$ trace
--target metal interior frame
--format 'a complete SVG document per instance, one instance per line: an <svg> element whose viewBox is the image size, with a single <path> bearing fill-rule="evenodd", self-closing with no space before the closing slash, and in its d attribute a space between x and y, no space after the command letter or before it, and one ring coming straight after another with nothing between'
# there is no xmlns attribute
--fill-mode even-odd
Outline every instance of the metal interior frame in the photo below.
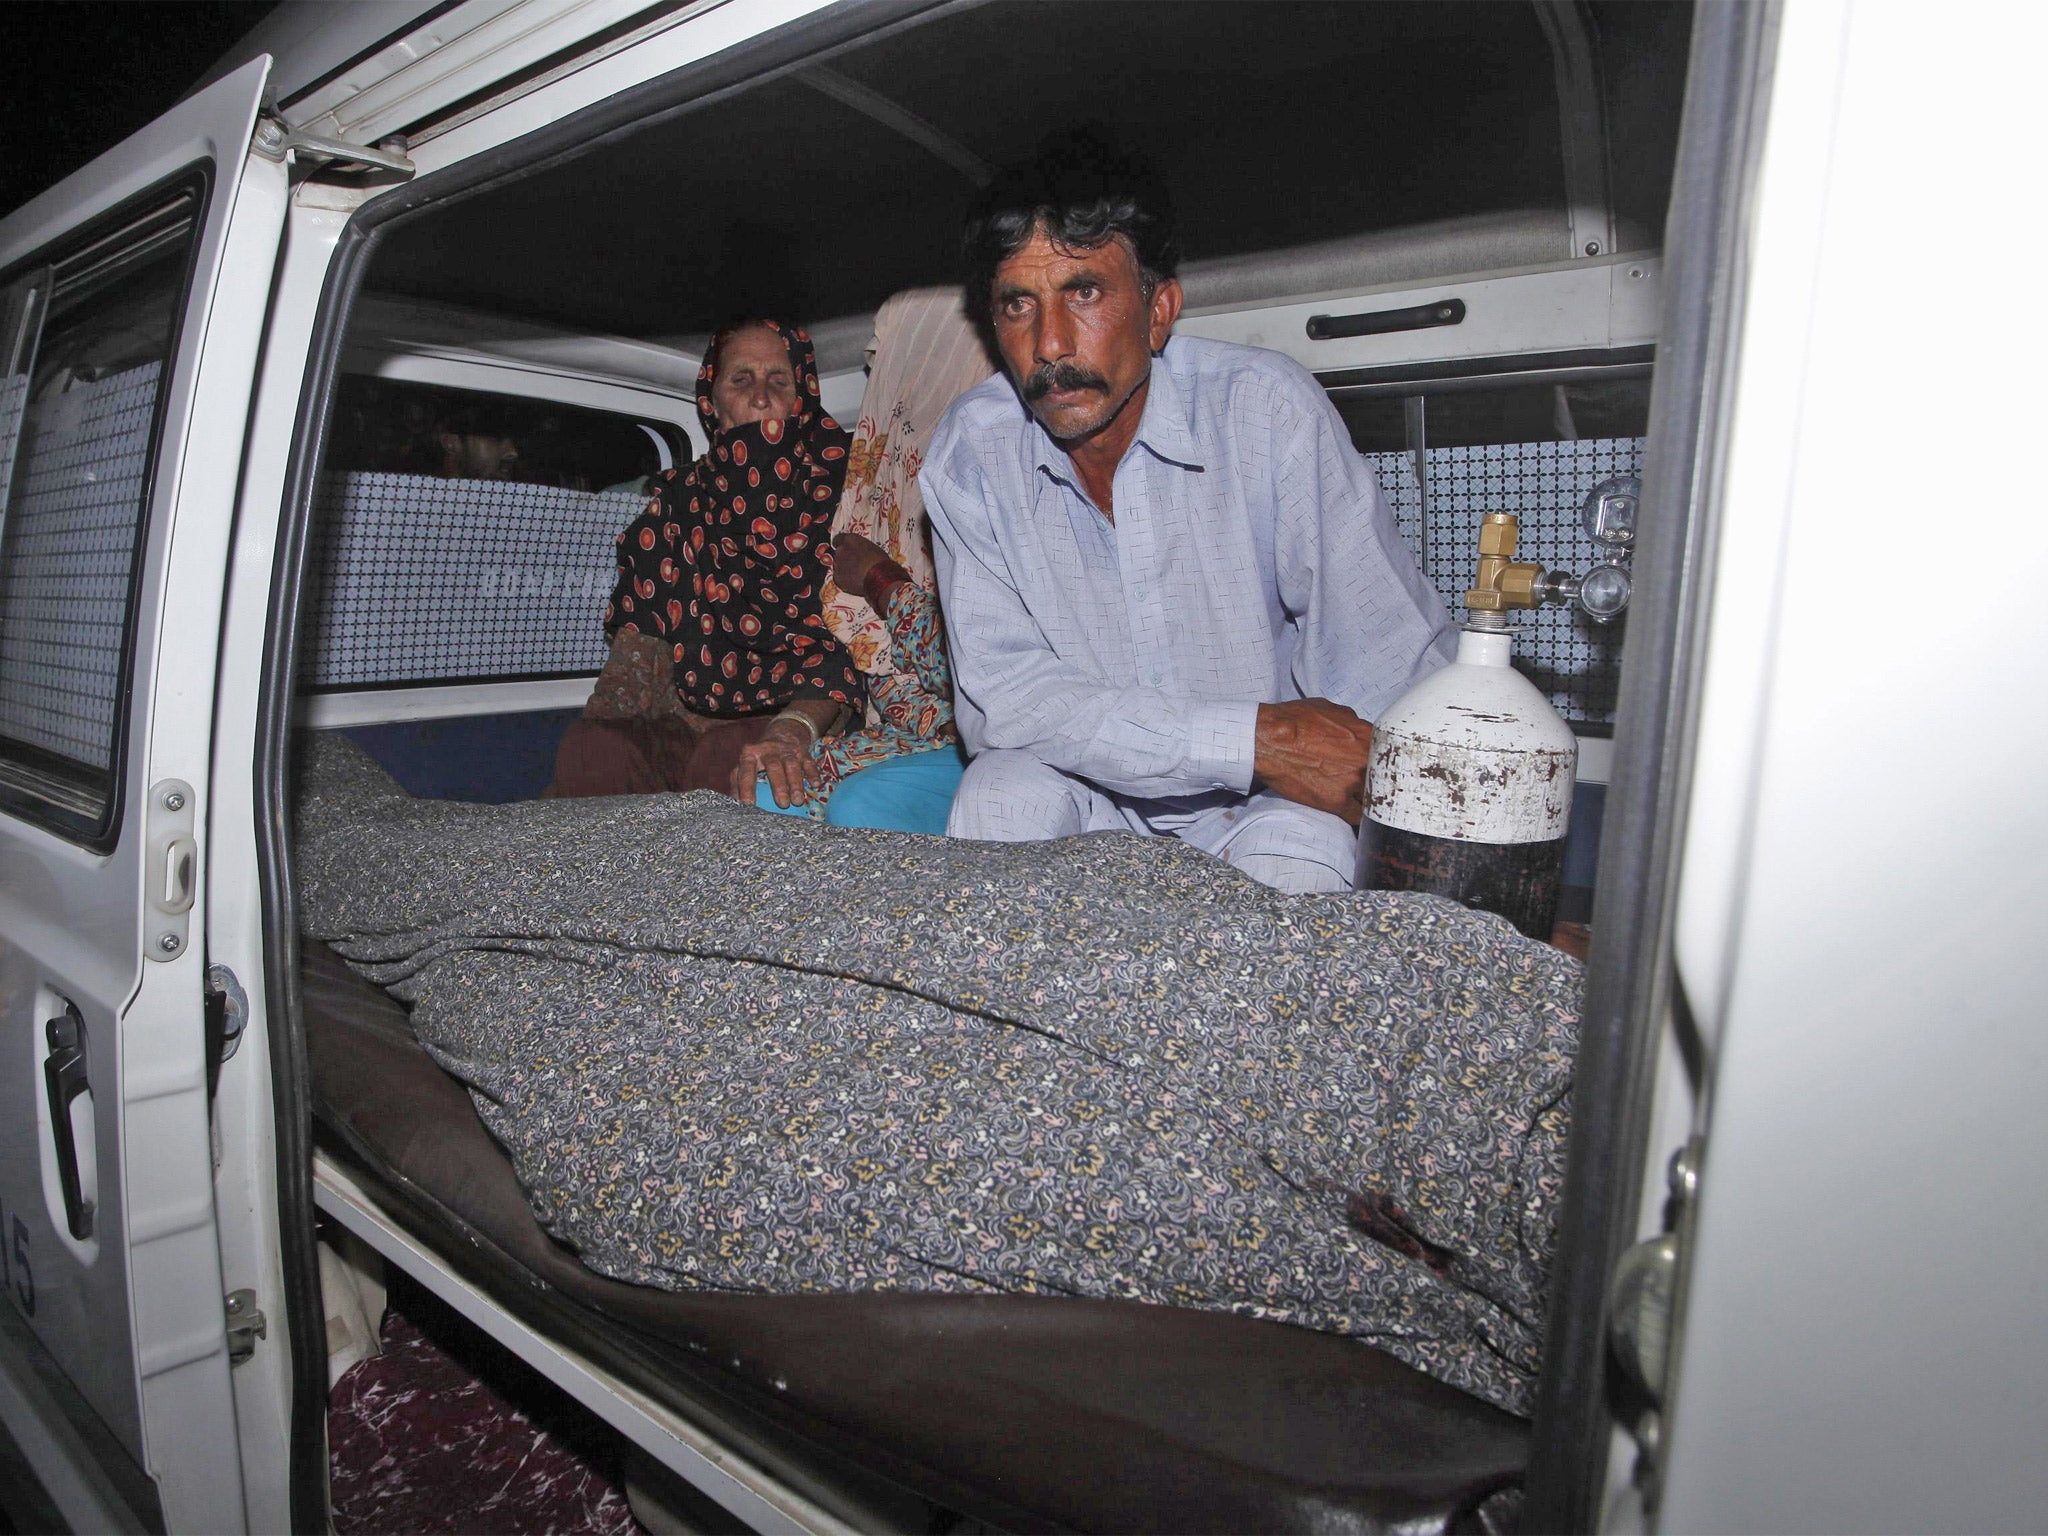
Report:
<svg viewBox="0 0 2048 1536"><path fill-rule="evenodd" d="M1614 1264L1636 1237L1655 1063L1671 992L1671 932L1714 550L1727 382L1743 285L1744 225L1775 5L1701 5L1695 13L1684 117L1665 242L1667 283L1652 399L1639 548L1634 555L1635 615L1625 642L1612 775L1608 797L1574 1090L1574 1109L1523 1526L1532 1531L1586 1531L1599 1525L1613 1420L1608 1388L1607 1289Z"/></svg>
<svg viewBox="0 0 2048 1536"><path fill-rule="evenodd" d="M889 97L837 71L822 66L798 72L797 78L811 88L859 112L903 138L923 148L977 186L985 186L993 180L995 169L969 148Z"/></svg>
<svg viewBox="0 0 2048 1536"><path fill-rule="evenodd" d="M1653 347L1628 347L1605 351L1457 360L1443 364L1425 363L1328 372L1315 376L1331 399L1401 396L1487 389L1509 386L1555 384L1647 377L1652 374Z"/></svg>
<svg viewBox="0 0 2048 1536"><path fill-rule="evenodd" d="M324 1209L352 1206L341 1218L382 1254L425 1249L435 1254L434 1272L414 1276L444 1300L456 1301L449 1282L480 1292L525 1328L544 1335L731 1450L738 1460L698 1467L711 1476L691 1480L684 1467L671 1467L718 1502L721 1474L740 1473L758 1496L764 1476L836 1520L866 1531L902 1528L930 1514L930 1501L913 1494L911 1508L881 1459L856 1465L845 1452L802 1441L798 1431L762 1423L744 1402L701 1378L687 1383L663 1370L677 1348L646 1338L606 1315L562 1298L422 1188L391 1172L368 1145L343 1129L320 1144L325 1177L315 1199ZM595 1413L615 1427L645 1413L636 1405L623 1414ZM484 1329L504 1342L517 1330ZM559 1387L564 1379L537 1364ZM466 1301L457 1308L477 1320ZM983 1511L1001 1520L1003 1510Z"/></svg>
<svg viewBox="0 0 2048 1536"><path fill-rule="evenodd" d="M501 1287L469 1278L432 1233L413 1233L380 1193L366 1188L359 1170L323 1150L315 1171L322 1212L381 1254L408 1269L414 1279L628 1439L664 1464L679 1443L702 1475L687 1480L749 1527L765 1532L807 1531L847 1536L854 1530L884 1528L893 1523L878 1509L856 1524L853 1511L835 1512L741 1453L743 1443L728 1430L710 1436L699 1422L706 1414L680 1415L672 1406L620 1388L560 1330L537 1326L500 1300Z"/></svg>
<svg viewBox="0 0 2048 1536"><path fill-rule="evenodd" d="M463 0L439 0L436 4L405 20L402 25L369 43L318 77L281 98L275 105L280 109L289 109L301 100L380 53L407 35L412 34L463 2Z"/></svg>
<svg viewBox="0 0 2048 1536"><path fill-rule="evenodd" d="M1532 0L1551 48L1558 103L1572 249L1575 255L1589 257L1612 253L1616 244L1609 165L1605 99L1596 30L1583 0Z"/></svg>

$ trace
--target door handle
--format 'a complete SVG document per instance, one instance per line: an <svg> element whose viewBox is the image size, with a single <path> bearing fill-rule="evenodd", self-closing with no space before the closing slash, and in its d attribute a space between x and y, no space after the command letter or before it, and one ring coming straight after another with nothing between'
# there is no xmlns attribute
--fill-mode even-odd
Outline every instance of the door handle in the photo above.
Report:
<svg viewBox="0 0 2048 1536"><path fill-rule="evenodd" d="M58 1171L67 1224L73 1238L82 1241L91 1238L96 1204L84 1194L71 1111L73 1103L82 1094L90 1096L84 1021L74 1003L65 1002L65 1012L46 1021L45 1030L49 1052L43 1065Z"/></svg>

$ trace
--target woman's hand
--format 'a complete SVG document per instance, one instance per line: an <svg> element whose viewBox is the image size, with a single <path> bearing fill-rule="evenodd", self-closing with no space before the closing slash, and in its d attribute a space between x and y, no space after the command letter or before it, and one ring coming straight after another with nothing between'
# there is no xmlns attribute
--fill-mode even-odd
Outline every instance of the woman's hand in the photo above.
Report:
<svg viewBox="0 0 2048 1536"><path fill-rule="evenodd" d="M741 749L731 778L730 793L744 804L755 802L756 780L765 774L777 806L785 808L805 797L805 791L821 782L823 769L810 747L840 724L843 707L827 699L812 698L794 701L771 723L762 738Z"/></svg>
<svg viewBox="0 0 2048 1536"><path fill-rule="evenodd" d="M742 748L733 772L730 792L734 798L748 804L754 804L757 778L765 775L777 806L786 808L797 801L816 780L818 765L810 753L811 735L800 723L778 718L761 739Z"/></svg>
<svg viewBox="0 0 2048 1536"><path fill-rule="evenodd" d="M910 580L909 573L879 546L861 534L847 530L833 539L833 580L842 592L863 597L879 612L883 606L878 597L886 601L887 588L896 582Z"/></svg>

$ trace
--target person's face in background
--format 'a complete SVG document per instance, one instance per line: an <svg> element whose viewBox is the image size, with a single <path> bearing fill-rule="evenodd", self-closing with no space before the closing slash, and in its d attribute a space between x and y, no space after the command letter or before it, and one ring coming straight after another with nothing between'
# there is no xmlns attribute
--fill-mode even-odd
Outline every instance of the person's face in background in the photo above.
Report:
<svg viewBox="0 0 2048 1536"><path fill-rule="evenodd" d="M438 435L443 457L442 476L448 478L505 480L513 478L519 463L519 452L515 441L510 437L483 433L457 433L444 431Z"/></svg>
<svg viewBox="0 0 2048 1536"><path fill-rule="evenodd" d="M726 337L719 351L711 390L712 406L721 429L787 418L798 414L795 374L787 345L775 331L765 326L749 326Z"/></svg>

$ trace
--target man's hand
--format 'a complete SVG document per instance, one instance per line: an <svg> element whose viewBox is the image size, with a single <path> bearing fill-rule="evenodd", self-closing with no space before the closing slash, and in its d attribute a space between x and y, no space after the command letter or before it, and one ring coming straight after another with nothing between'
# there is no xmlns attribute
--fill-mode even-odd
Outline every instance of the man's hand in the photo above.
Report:
<svg viewBox="0 0 2048 1536"><path fill-rule="evenodd" d="M1366 771L1374 728L1348 708L1323 698L1259 705L1256 725L1254 775L1269 789L1284 798L1338 815L1355 827L1362 821Z"/></svg>
<svg viewBox="0 0 2048 1536"><path fill-rule="evenodd" d="M584 718L595 720L672 720L687 724L687 717L674 686L671 648L666 641L625 628L616 635L605 666L586 705Z"/></svg>

